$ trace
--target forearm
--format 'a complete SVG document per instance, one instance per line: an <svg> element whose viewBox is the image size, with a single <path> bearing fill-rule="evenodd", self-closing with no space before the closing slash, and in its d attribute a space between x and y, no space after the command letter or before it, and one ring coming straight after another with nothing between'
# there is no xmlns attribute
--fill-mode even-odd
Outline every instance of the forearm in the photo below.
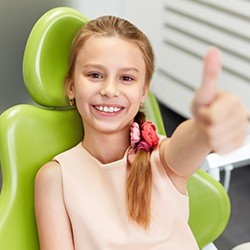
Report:
<svg viewBox="0 0 250 250"><path fill-rule="evenodd" d="M204 135L200 132L201 130L197 128L198 125L195 119L191 119L186 121L179 125L175 131L170 139L168 140L167 145L164 150L164 159L166 164L177 174L181 176L186 177L192 175L199 167L201 163L209 152L212 150L206 145Z"/></svg>

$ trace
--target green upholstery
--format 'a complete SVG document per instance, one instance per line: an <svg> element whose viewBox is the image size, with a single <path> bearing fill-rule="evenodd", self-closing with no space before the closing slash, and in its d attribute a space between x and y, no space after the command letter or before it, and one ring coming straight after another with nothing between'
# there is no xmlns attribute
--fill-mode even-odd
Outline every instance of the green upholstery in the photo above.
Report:
<svg viewBox="0 0 250 250"><path fill-rule="evenodd" d="M43 15L34 26L27 42L26 49L23 61L23 76L27 89L32 97L38 104L49 107L63 107L68 105L68 101L65 99L64 88L63 88L65 73L67 69L69 52L72 40L76 33L82 25L88 21L86 17L74 10L69 8L55 8Z"/></svg>
<svg viewBox="0 0 250 250"><path fill-rule="evenodd" d="M0 198L0 250L32 250L39 249L35 221L33 203L33 193L34 178L36 173L41 166L52 159L58 153L77 144L82 139L81 120L76 111L72 110L59 111L40 108L27 105L20 105L12 108L3 113L0 118L0 156L2 168L3 180L3 186Z"/></svg>
<svg viewBox="0 0 250 250"><path fill-rule="evenodd" d="M205 247L208 243L212 242L219 237L224 230L228 222L230 215L231 209L229 198L223 186L200 168L194 175L189 178L188 183L188 191L190 199L190 213L189 224L200 247L200 248Z"/></svg>
<svg viewBox="0 0 250 250"><path fill-rule="evenodd" d="M68 107L63 90L63 79L66 72L69 49L74 35L82 24L86 23L88 19L73 9L61 7L51 10L41 17L30 34L25 51L23 65L23 74L27 89L34 100L42 106L21 105L15 106L4 112L0 117L0 160L2 168L3 182L2 191L0 195L0 250L34 250L39 249L33 205L34 197L34 179L38 169L55 155L75 145L82 139L83 135L81 119L76 110ZM230 204L227 194L221 185L200 169L196 174L191 177L188 183L188 190L190 198L190 225L201 248L217 238L227 225L230 213ZM157 101L151 92L146 103L146 112L148 119L154 121L160 134L165 134L164 126L161 117Z"/></svg>

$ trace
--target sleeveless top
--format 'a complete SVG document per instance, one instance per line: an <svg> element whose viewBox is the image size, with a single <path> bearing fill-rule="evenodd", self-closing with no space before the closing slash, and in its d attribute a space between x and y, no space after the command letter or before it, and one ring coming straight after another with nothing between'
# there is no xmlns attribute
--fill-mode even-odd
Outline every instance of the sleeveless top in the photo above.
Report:
<svg viewBox="0 0 250 250"><path fill-rule="evenodd" d="M158 148L154 150L151 155L151 164L153 175L153 181L151 203L151 221L149 229L145 230L129 220L126 210L125 188L126 182L127 157L128 149L121 160L113 162L107 164L103 164L94 158L80 143L73 148L60 154L54 158L60 165L62 174L62 179L64 202L72 227L75 250L185 250L198 250L198 247L190 228L188 224L189 210L188 197L178 192L168 176L160 160Z"/></svg>

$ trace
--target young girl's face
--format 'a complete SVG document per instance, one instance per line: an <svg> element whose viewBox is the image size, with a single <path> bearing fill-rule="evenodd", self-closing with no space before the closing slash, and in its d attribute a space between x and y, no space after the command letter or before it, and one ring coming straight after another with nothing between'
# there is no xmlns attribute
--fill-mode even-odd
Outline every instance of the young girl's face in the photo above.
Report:
<svg viewBox="0 0 250 250"><path fill-rule="evenodd" d="M73 78L73 82L69 86L69 98L75 98L78 110L82 117L86 133L90 129L108 133L125 129L129 127L139 109L140 103L144 101L147 93L147 88L145 82L145 72L146 68L142 53L138 47L132 43L116 37L92 37L86 43L83 48L81 48L77 57Z"/></svg>

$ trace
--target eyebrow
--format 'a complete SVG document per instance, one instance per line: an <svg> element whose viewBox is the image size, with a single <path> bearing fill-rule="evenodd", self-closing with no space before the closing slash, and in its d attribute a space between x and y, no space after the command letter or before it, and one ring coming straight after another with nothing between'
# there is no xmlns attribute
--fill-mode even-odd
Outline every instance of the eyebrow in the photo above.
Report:
<svg viewBox="0 0 250 250"><path fill-rule="evenodd" d="M103 70L105 70L105 67L104 66L99 64L95 64L89 63L90 64L85 64L83 67L83 69L90 68L95 68ZM119 70L121 71L134 71L139 72L139 70L135 67L124 67Z"/></svg>
<svg viewBox="0 0 250 250"><path fill-rule="evenodd" d="M121 71L134 71L139 72L139 70L135 67L125 67L121 69L123 70Z"/></svg>
<svg viewBox="0 0 250 250"><path fill-rule="evenodd" d="M105 69L105 67L99 64L85 64L83 67L83 69L88 68L92 68Z"/></svg>

